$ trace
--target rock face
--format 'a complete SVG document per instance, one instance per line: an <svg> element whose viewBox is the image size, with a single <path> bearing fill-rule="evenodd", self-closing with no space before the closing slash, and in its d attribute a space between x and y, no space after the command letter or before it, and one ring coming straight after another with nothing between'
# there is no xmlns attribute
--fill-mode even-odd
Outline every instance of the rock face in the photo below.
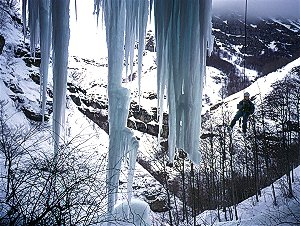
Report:
<svg viewBox="0 0 300 226"><path fill-rule="evenodd" d="M171 209L170 208L168 205L167 200L156 200L151 203L150 204L150 209L154 212L165 212Z"/></svg>
<svg viewBox="0 0 300 226"><path fill-rule="evenodd" d="M155 52L156 51L155 44L154 35L153 35L151 30L147 33L146 38L145 50L147 50L151 52Z"/></svg>
<svg viewBox="0 0 300 226"><path fill-rule="evenodd" d="M28 44L26 43L22 44L24 45L20 45L16 48L15 52L15 56L19 58L22 58L25 63L27 67L33 67L31 66L39 67L41 62L41 56L40 51L36 51L34 57L30 52L30 48Z"/></svg>
<svg viewBox="0 0 300 226"><path fill-rule="evenodd" d="M21 108L21 109L27 118L33 121L38 122L42 122L42 116L41 114L34 111L28 108L24 107ZM49 116L48 115L44 115L44 121L48 121L49 120Z"/></svg>
<svg viewBox="0 0 300 226"><path fill-rule="evenodd" d="M17 81L11 80L9 81L4 81L5 86L10 89L13 94L10 94L10 97L24 114L29 120L36 122L42 122L42 116L40 113L40 107L38 101L33 101L28 99L19 85ZM48 121L49 120L49 116L52 112L52 103L53 102L49 101L46 104L46 111L44 117L44 121Z"/></svg>
<svg viewBox="0 0 300 226"><path fill-rule="evenodd" d="M90 119L102 128L104 131L109 132L108 117L108 105L105 100L97 99L90 99L86 95L86 91L79 87L69 82L67 87L70 94L72 100L78 107L78 109ZM132 101L130 104L129 116L127 122L127 126L135 130L155 136L158 136L158 132L159 128L157 119L156 108L152 108L152 112L148 112L137 104L136 102ZM161 133L161 137L167 138L168 134L168 115L164 113L163 125Z"/></svg>

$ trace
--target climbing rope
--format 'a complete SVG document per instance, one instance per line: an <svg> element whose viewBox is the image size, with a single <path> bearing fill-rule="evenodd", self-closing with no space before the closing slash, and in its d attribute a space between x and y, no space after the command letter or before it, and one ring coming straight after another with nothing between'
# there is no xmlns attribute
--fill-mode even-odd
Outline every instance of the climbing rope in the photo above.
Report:
<svg viewBox="0 0 300 226"><path fill-rule="evenodd" d="M243 80L244 87L242 88L245 89L246 87L246 61L247 45L247 22L248 6L248 0L246 0L245 4L244 19L244 34L245 32L244 41L244 50L243 57L244 63L243 67L244 65L243 71L244 75Z"/></svg>

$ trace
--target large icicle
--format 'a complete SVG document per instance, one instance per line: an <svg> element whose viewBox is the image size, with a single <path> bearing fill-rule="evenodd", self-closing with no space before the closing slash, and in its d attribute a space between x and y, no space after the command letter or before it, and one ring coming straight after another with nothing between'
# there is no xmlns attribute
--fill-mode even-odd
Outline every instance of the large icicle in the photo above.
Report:
<svg viewBox="0 0 300 226"><path fill-rule="evenodd" d="M31 53L33 53L34 58L35 56L36 46L37 46L39 39L39 27L40 29L39 22L39 4L40 4L39 0L28 0L29 19L30 37L30 41Z"/></svg>
<svg viewBox="0 0 300 226"><path fill-rule="evenodd" d="M138 38L138 60L139 58L138 65L138 77L139 97L139 102L140 104L141 90L140 92L141 83L142 63L142 58L145 45L145 36L148 17L149 11L148 13L149 4L148 0L139 0L138 3L138 16L137 20L138 22L137 26Z"/></svg>
<svg viewBox="0 0 300 226"><path fill-rule="evenodd" d="M23 26L23 30L24 40L27 34L26 30L27 28L26 23L27 25L27 0L23 0L22 3L22 12Z"/></svg>
<svg viewBox="0 0 300 226"><path fill-rule="evenodd" d="M64 123L66 92L67 76L68 54L69 38L70 34L69 27L69 0L52 0L52 17L53 31L52 35L53 45L53 91L54 98L53 107L53 120L54 140L55 144L54 149L56 154L61 137L61 130L64 125Z"/></svg>
<svg viewBox="0 0 300 226"><path fill-rule="evenodd" d="M169 111L169 161L173 162L174 156L174 151L176 147L182 149L187 152L189 157L194 163L199 164L200 160L199 143L200 136L203 80L205 76L205 71L207 47L208 42L211 42L211 0L192 0L188 1L172 0L167 0L163 1L155 0L154 5L155 26L157 49L157 60L158 68L157 73L159 109L162 110L163 102L163 96L167 87ZM162 111L160 115L162 118Z"/></svg>
<svg viewBox="0 0 300 226"><path fill-rule="evenodd" d="M51 29L50 31L51 25L50 3L50 0L40 0L39 7L39 13L40 35L40 45L41 55L40 76L41 85L40 83L41 106L41 109L42 121L44 121L45 108L46 104L47 97L46 95L48 79L48 75L49 63L50 55L51 33Z"/></svg>
<svg viewBox="0 0 300 226"><path fill-rule="evenodd" d="M124 57L125 53L125 61L132 69L133 53L135 39L140 39L139 48L143 48L147 21L149 4L148 0L114 0L116 1L105 0L101 1L95 0L95 4L96 14L100 6L102 6L105 21L107 46L108 50L108 87L109 109L109 148L107 174L108 202L108 215L112 214L114 205L116 204L120 173L121 167L121 163L124 157L129 153L130 159L128 185L128 199L131 199L133 177L137 151L138 147L138 142L131 131L126 127L128 115L130 99L130 91L121 86ZM139 50L139 69L141 65L142 50ZM127 65L126 72L127 74Z"/></svg>

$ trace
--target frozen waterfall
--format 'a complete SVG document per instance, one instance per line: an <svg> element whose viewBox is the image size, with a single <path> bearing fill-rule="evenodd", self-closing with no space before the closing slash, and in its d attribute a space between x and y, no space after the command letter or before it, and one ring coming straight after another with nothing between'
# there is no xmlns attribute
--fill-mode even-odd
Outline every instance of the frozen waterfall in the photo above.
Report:
<svg viewBox="0 0 300 226"><path fill-rule="evenodd" d="M199 143L200 136L202 92L206 61L207 49L212 48L211 23L211 14L212 0L150 0L150 9L154 9L155 30L157 49L157 73L159 121L161 130L163 112L164 108L163 103L164 95L167 94L169 113L169 161L173 162L176 148L186 151L190 160L199 165L200 160ZM138 55L138 67L139 85L142 68L142 59L147 21L149 13L149 0L95 0L95 11L99 16L99 11L102 10L106 28L106 36L108 52L108 85L109 107L109 138L110 136L107 172L107 185L109 194L108 201L108 212L111 213L116 202L122 160L129 155L130 160L128 185L129 201L131 197L131 187L138 144L132 132L126 127L130 100L130 91L121 86L124 59L126 64L126 78L129 69L132 73L134 43L138 41L139 46ZM53 46L53 68L54 98L53 126L56 150L60 139L60 132L64 124L65 98L66 92L69 34L69 0L23 0L23 14L24 24L26 24L26 15L27 3L29 12L29 23L31 34L31 44L33 52L40 38L42 62L41 68L42 84L42 109L45 110L45 97L51 41Z"/></svg>
<svg viewBox="0 0 300 226"><path fill-rule="evenodd" d="M201 106L203 82L205 75L205 67L207 48L212 46L211 29L211 10L212 4L211 0L190 1L170 0L156 0L154 4L154 10L156 34L158 70L157 74L158 96L160 115L160 129L162 124L163 106L163 98L166 91L168 97L169 113L169 159L172 163L174 158L175 148L180 148L187 152L189 157L194 163L199 164L200 160L199 144L201 116ZM123 62L125 53L126 71L127 76L129 66L131 71L132 65L134 41L138 38L134 35L139 34L139 64L141 64L142 50L146 23L148 15L148 1L141 0L115 1L104 0L100 3L95 0L95 9L99 9L101 4L104 14L107 36L109 71L109 83L108 87L109 99L109 112L110 134L108 173L107 179L110 193L108 209L110 213L116 200L116 194L118 187L119 172L121 165L121 161L127 151L121 147L127 146L128 138L124 139L123 133L129 134L126 130L126 122L128 114L129 94L127 90L121 86ZM139 75L142 67L139 66Z"/></svg>

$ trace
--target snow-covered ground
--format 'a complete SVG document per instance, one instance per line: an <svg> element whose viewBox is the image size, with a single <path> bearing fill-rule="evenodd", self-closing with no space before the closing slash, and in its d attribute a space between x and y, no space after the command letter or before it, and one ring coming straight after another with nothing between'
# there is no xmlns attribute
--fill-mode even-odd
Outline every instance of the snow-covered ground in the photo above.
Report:
<svg viewBox="0 0 300 226"><path fill-rule="evenodd" d="M290 198L287 197L287 189L285 183L285 176L277 180L274 184L277 205L274 205L274 201L271 186L264 188L261 192L261 197L260 195L258 203L255 196L249 198L245 200L237 205L238 220L229 221L225 221L225 216L221 211L220 216L221 223L218 219L218 214L216 210L207 210L197 217L199 222L203 225L230 226L264 226L268 225L272 226L277 225L282 225L286 226L293 225L299 225L300 213L300 166L293 170L294 178L293 187L294 197Z"/></svg>

